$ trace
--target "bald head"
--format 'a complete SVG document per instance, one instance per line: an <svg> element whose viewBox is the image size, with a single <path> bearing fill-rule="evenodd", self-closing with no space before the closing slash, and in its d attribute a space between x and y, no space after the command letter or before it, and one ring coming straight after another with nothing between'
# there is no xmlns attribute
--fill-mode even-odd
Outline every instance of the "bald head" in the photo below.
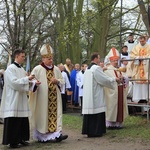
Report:
<svg viewBox="0 0 150 150"><path fill-rule="evenodd" d="M80 70L80 65L79 64L75 64L75 70Z"/></svg>
<svg viewBox="0 0 150 150"><path fill-rule="evenodd" d="M66 64L69 65L71 64L71 61L68 57L66 60Z"/></svg>

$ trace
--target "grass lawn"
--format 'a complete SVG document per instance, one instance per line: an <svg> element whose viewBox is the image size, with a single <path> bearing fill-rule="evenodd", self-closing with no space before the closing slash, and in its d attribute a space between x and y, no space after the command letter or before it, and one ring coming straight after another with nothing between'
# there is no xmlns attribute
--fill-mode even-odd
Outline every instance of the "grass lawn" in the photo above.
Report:
<svg viewBox="0 0 150 150"><path fill-rule="evenodd" d="M124 124L124 128L120 130L107 130L107 132L106 136L111 137L116 137L120 139L123 138L129 138L133 139L137 138L145 140L148 139L150 139L150 121L147 122L147 120L145 116L128 116L125 120ZM80 116L73 116L68 114L64 114L63 117L63 122L64 126L65 126L72 129L79 130L81 131L82 125L82 117Z"/></svg>
<svg viewBox="0 0 150 150"><path fill-rule="evenodd" d="M70 136L65 142L57 143L38 143L37 141L33 141L31 137L30 142L30 146L19 148L22 150L35 150L33 149L40 150L69 150L80 150L79 146L80 147L85 150L97 150L101 149L99 147L103 148L103 150L108 149L112 149L114 150L114 148L117 150L123 149L124 150L129 149L140 150L149 149L150 137L150 122L147 122L147 121L146 117L138 116L130 116L126 119L124 124L124 128L120 130L107 130L107 132L103 138L93 138L95 139L85 138L85 137L81 135L82 121L82 115L81 117L79 113L77 114L63 114L63 125L67 134ZM8 146L4 146L0 143L0 149L9 150ZM3 124L0 127L0 135L1 133L0 141L2 141ZM32 132L31 130L31 134L32 136ZM80 134L79 136L77 135ZM120 147L121 144L121 149ZM96 146L97 148L94 147Z"/></svg>

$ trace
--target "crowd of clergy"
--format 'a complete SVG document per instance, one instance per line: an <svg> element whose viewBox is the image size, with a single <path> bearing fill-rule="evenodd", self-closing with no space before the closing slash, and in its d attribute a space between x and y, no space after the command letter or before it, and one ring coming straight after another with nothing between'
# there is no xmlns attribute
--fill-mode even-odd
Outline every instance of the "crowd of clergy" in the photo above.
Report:
<svg viewBox="0 0 150 150"><path fill-rule="evenodd" d="M104 93L102 93L99 96L97 101L101 102L100 98L105 99L106 108L102 111L106 111L106 118L105 122L106 128L111 129L123 129L123 123L124 119L128 116L128 108L127 104L129 100L136 103L146 102L147 103L149 102L148 95L148 84L149 68L150 48L150 40L147 35L143 35L139 37L137 43L133 38L133 34L129 34L128 41L125 42L123 47L121 53L113 46L104 59L102 59L98 62L97 60L96 64L103 70L104 74L110 77L115 77L120 78L121 82L115 82L114 84L115 88L111 88L106 86L106 84L103 85L104 89ZM90 91L97 90L94 87L94 82L93 80L90 86L90 80L91 76L89 76L87 80L84 74L90 68L86 63L82 64L81 70L79 70L79 64L76 64L78 67L76 67L71 71L68 67L72 65L70 59L68 64L66 59L65 69L70 73L70 81L75 83L71 84L73 92L72 99L74 105L76 106L81 105L82 114L84 119L82 133L86 134L90 137L96 136L97 130L93 132L93 128L98 129L90 122L96 122L97 118L93 120L94 117L86 119L86 115L91 114L89 115L98 114L94 110L94 100L94 92L89 95ZM86 125L91 123L92 129ZM102 136L102 133L98 135L98 136ZM92 131L89 133L90 129ZM93 97L93 101L91 100ZM92 87L92 89L89 88ZM91 61L92 63L92 58ZM98 83L101 84L103 83ZM101 126L102 128L102 123Z"/></svg>
<svg viewBox="0 0 150 150"><path fill-rule="evenodd" d="M34 129L34 139L36 139L40 142L46 142L50 140L55 140L59 142L68 138L68 135L62 135L62 113L67 113L67 104L70 103L76 107L80 107L83 118L82 134L85 134L89 137L99 137L106 133L106 129L122 129L124 120L128 115L127 99L129 98L134 102L138 103L143 100L148 102L148 89L149 68L150 48L150 39L145 35L143 35L138 38L138 42L134 41L133 34L129 34L128 41L125 42L121 52L120 52L113 46L105 57L100 59L100 55L96 52L91 55L91 61L90 65L85 62L81 64L77 63L73 65L70 59L67 57L65 64L54 65L52 60L53 54L51 46L47 44L43 45L40 51L42 58L42 64L38 65L32 70L31 74L27 79L24 75L24 71L20 70L20 73L15 76L12 72L14 72L21 68L19 62L15 62L6 69L6 74L4 79L5 70L0 70L0 97L1 105L0 116L5 126L3 136L3 144L5 145L10 144L10 148L18 148L19 144L28 145L27 140L30 140L27 138L12 144L8 137L8 131L9 135L13 133L9 127L10 125L15 126L15 118L18 117L29 117L30 113L19 112L17 115L16 112L18 105L14 102L12 107L6 102L6 99L10 99L7 94L8 92L17 92L11 90L12 86L16 86L17 90L22 89L22 83L27 85L30 83L29 104L31 111L31 124ZM13 84L8 88L8 81ZM28 103L22 102L25 104L28 111ZM18 101L20 109L23 107L21 105ZM18 125L22 120L17 120ZM6 79L7 79L6 86L4 89ZM34 80L31 85L31 81L26 80ZM20 53L15 55L19 57ZM27 86L25 91L29 90ZM46 99L46 101L42 101L42 99ZM19 77L22 79L18 81ZM11 104L15 97L13 97ZM10 108L12 112L8 109Z"/></svg>
<svg viewBox="0 0 150 150"><path fill-rule="evenodd" d="M133 33L128 36L128 41L125 42L120 53L118 51L114 46L110 51L105 57L100 59L100 63L98 64L103 70L106 74L112 70L114 70L114 68L110 68L112 64L111 63L109 54L114 52L118 57L118 59L114 67L121 73L121 76L126 76L128 81L127 87L126 88L127 90L126 97L131 98L132 98L132 101L137 102L141 100L147 100L147 90L148 90L146 82L148 81L144 81L144 79L148 79L148 64L149 60L142 60L145 58L149 58L150 53L149 52L150 39L149 39L147 35L144 35L139 37L139 41L134 41ZM88 66L88 64L84 63L80 65L78 64L73 65L68 57L66 60L66 64L64 64L64 70L68 76L68 78L70 82L71 88L67 88L67 90L69 90L73 91L72 100L74 105L76 106L81 105L82 107L83 87L83 79L84 73ZM134 61L132 60L135 59Z"/></svg>

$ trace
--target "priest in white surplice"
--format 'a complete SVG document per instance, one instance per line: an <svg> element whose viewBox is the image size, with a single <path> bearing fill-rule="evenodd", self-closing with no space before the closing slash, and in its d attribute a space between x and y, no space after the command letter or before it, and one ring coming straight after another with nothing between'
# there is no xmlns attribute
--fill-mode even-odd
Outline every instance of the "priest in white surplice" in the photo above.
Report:
<svg viewBox="0 0 150 150"><path fill-rule="evenodd" d="M115 128L120 129L122 128L122 124L125 118L128 114L127 101L127 96L126 87L123 82L118 83L114 83L115 89L111 89L105 88L106 96L106 127L110 129L114 129ZM110 64L105 72L109 77L115 77L122 78L123 80L123 75L118 69L117 71L119 56L119 52L113 47L110 51L107 56L108 56L110 60ZM126 79L125 76L124 79Z"/></svg>
<svg viewBox="0 0 150 150"><path fill-rule="evenodd" d="M83 119L82 134L86 134L89 137L99 137L106 133L105 116L106 107L105 100L104 87L112 88L113 90L114 86L113 86L116 81L119 81L119 78L111 78L104 74L102 68L98 65L100 62L100 57L98 53L93 53L91 56L91 63L88 68L85 72L84 74L83 93L83 110L82 108Z"/></svg>
<svg viewBox="0 0 150 150"><path fill-rule="evenodd" d="M69 136L65 135L62 135L62 102L60 88L61 84L65 84L61 73L58 67L53 64L53 52L51 46L48 44L44 44L41 48L40 52L42 57L42 63L34 68L31 73L35 75L35 78L42 82L41 83L36 92L32 93L30 93L29 97L30 107L32 112L31 123L31 124L34 129L34 139L36 139L40 142L46 142L50 140L54 140L57 142L64 140Z"/></svg>
<svg viewBox="0 0 150 150"><path fill-rule="evenodd" d="M82 113L82 108L83 94L83 85L84 73L87 68L87 64L82 64L82 66L81 70L77 73L76 77L77 85L79 88L79 95L81 107L81 111Z"/></svg>
<svg viewBox="0 0 150 150"><path fill-rule="evenodd" d="M14 51L14 55L15 59L14 63L8 66L4 74L4 80L5 82L2 97L0 113L0 117L4 118L4 119L3 139L2 144L6 145L10 144L11 149L12 148L19 148L21 143L23 146L28 145L28 141L30 136L29 126L29 122L28 118L31 114L29 107L27 95L27 93L29 90L29 82L35 77L33 76L26 76L26 72L25 71L21 65L24 61L25 59L25 55L24 51L18 49Z"/></svg>
<svg viewBox="0 0 150 150"><path fill-rule="evenodd" d="M134 39L132 32L130 35L129 33L128 39L129 40L125 42L124 45L128 47L128 53L130 54L131 51L137 43L138 42L134 41L133 37ZM129 56L130 56L130 55L129 54Z"/></svg>
<svg viewBox="0 0 150 150"><path fill-rule="evenodd" d="M139 102L141 100L147 100L148 96L148 90L147 81L144 79L148 79L148 60L135 60L135 61L131 63L132 77L133 79L137 79L139 81L135 81L133 87L133 96L132 100L135 102ZM139 44L136 45L133 49L130 54L130 58L132 59L139 58L146 58L150 57L150 45L146 43L146 39L145 36L141 36L139 39Z"/></svg>

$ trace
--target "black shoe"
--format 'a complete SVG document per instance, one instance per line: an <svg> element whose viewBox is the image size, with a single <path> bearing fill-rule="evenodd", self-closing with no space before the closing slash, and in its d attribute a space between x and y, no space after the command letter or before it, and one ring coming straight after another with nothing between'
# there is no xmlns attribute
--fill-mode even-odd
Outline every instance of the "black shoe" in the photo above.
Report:
<svg viewBox="0 0 150 150"><path fill-rule="evenodd" d="M102 135L94 135L88 134L87 137L90 138L102 137L104 135L100 134Z"/></svg>
<svg viewBox="0 0 150 150"><path fill-rule="evenodd" d="M10 148L19 148L21 147L17 144L10 144Z"/></svg>
<svg viewBox="0 0 150 150"><path fill-rule="evenodd" d="M62 142L60 141L64 140L68 138L68 135L63 135L61 134L57 139L56 137L56 142Z"/></svg>
<svg viewBox="0 0 150 150"><path fill-rule="evenodd" d="M24 146L28 146L29 144L29 143L23 140L19 143Z"/></svg>
<svg viewBox="0 0 150 150"><path fill-rule="evenodd" d="M38 143L46 143L50 142L50 140L44 141L38 140Z"/></svg>
<svg viewBox="0 0 150 150"><path fill-rule="evenodd" d="M123 129L123 127L116 127L116 129L121 130L119 129Z"/></svg>
<svg viewBox="0 0 150 150"><path fill-rule="evenodd" d="M44 143L42 144L47 143L52 143L56 142L56 140L52 140L42 141L38 140L38 143Z"/></svg>
<svg viewBox="0 0 150 150"><path fill-rule="evenodd" d="M111 126L107 127L108 130L113 130L117 128L115 127L109 127Z"/></svg>

